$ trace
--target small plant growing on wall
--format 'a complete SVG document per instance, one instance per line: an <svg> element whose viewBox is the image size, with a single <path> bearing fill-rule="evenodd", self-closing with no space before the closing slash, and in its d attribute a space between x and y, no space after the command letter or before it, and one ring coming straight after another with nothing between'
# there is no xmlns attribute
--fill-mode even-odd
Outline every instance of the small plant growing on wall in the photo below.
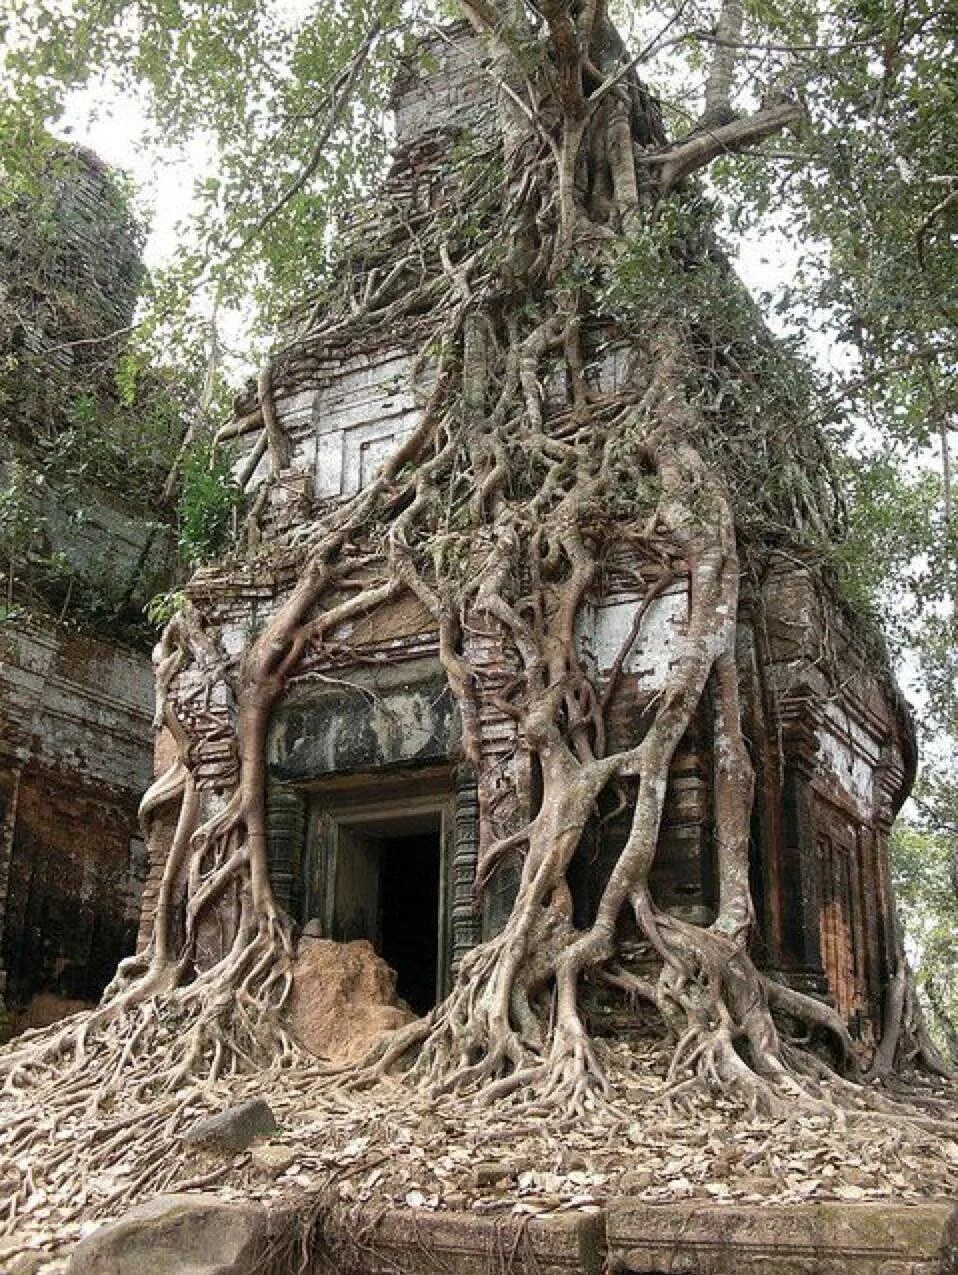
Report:
<svg viewBox="0 0 958 1275"><path fill-rule="evenodd" d="M184 459L182 471L182 484L178 510L179 520L179 549L186 563L192 566L204 563L218 555L226 546L232 529L234 513L240 494L227 460L208 443L202 442L193 446Z"/></svg>

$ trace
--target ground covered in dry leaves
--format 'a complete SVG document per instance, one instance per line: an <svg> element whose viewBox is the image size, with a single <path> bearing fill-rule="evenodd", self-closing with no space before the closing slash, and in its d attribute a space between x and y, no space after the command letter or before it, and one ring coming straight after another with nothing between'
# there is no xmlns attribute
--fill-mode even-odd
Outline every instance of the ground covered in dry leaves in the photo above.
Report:
<svg viewBox="0 0 958 1275"><path fill-rule="evenodd" d="M759 1118L728 1102L694 1103L683 1113L668 1114L663 1098L670 1048L650 1038L603 1045L623 1114L622 1126L544 1118L503 1103L484 1110L455 1097L433 1102L400 1083L351 1096L297 1072L222 1083L187 1107L180 1128L252 1096L268 1099L281 1131L238 1155L222 1157L181 1144L179 1133L160 1148L148 1180L136 1186L144 1171L142 1157L118 1153L108 1168L88 1172L84 1157L66 1155L57 1171L19 1206L15 1219L4 1206L5 1238L0 1239L0 1269L15 1275L51 1275L65 1270L71 1245L136 1202L162 1191L200 1189L233 1201L257 1200L278 1207L330 1195L348 1205L543 1215L571 1210L596 1211L611 1197L625 1194L651 1203L690 1200L774 1205L826 1199L907 1202L958 1195L958 1143L925 1131L907 1120L852 1113L845 1125L804 1114L786 1122ZM65 1149L88 1138L78 1119L57 1131ZM0 1202L3 1198L3 1133L0 1129ZM45 1115L37 1109L38 1133Z"/></svg>

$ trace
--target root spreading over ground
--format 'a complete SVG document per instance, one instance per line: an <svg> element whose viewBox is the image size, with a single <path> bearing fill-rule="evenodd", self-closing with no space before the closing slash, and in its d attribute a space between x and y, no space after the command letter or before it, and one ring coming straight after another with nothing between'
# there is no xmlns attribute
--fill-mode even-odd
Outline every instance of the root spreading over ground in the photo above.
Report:
<svg viewBox="0 0 958 1275"><path fill-rule="evenodd" d="M165 1111L119 1098L113 1109L93 1118L81 1107L67 1112L38 1107L29 1093L5 1112L29 1114L39 1149L50 1141L70 1151L58 1160L36 1156L28 1194L5 1206L6 1240L0 1237L0 1263L21 1251L43 1257L42 1275L60 1275L78 1238L160 1191L198 1190L232 1202L307 1209L312 1199L337 1202L357 1237L384 1208L467 1211L479 1216L543 1216L595 1211L619 1195L654 1203L737 1203L759 1207L827 1200L908 1202L954 1197L958 1184L958 1143L902 1120L889 1121L868 1112L844 1126L829 1117L798 1114L782 1120L751 1114L732 1101L693 1097L686 1110L669 1114L663 1102L671 1051L659 1032L599 1042L597 1047L624 1117L614 1137L600 1114L571 1121L555 1110L548 1118L505 1102L481 1108L454 1095L439 1099L408 1085L377 1086L357 1096L329 1090L313 1072L228 1076L207 1092L193 1087ZM242 1154L218 1156L182 1145L175 1131L229 1104L266 1094L278 1117L282 1132ZM14 1185L12 1163L0 1143L0 1183Z"/></svg>
<svg viewBox="0 0 958 1275"><path fill-rule="evenodd" d="M168 624L157 650L157 725L170 731L177 757L143 799L144 821L175 812L175 829L146 949L122 964L99 1009L19 1039L0 1056L5 1111L0 1149L11 1186L6 1225L39 1210L82 1161L87 1174L130 1164L108 1190L56 1209L61 1222L111 1210L179 1178L169 1147L199 1109L253 1086L295 1106L369 1114L399 1076L422 1109L446 1114L493 1107L502 1120L619 1121L625 1128L674 1129L706 1099L781 1132L792 1118L852 1121L866 1138L891 1114L916 1144L953 1131L944 1097L929 1084L898 1093L891 1075L904 1060L938 1066L913 1014L903 967L870 1083L844 1021L827 1004L768 981L749 956L748 833L754 779L742 727L736 641L740 581L767 538L833 530L836 502L821 441L800 432L795 399L749 395L763 368L741 366L745 347L769 351L766 337L715 331L715 319L741 322L741 297L723 266L691 175L718 155L753 145L799 119L799 108L787 101L670 143L601 6L549 0L523 26L468 0L462 7L486 42L503 107L501 136L476 140L428 214L406 224L406 243L366 236L361 267L344 272L341 297L309 321L298 345L391 327L416 333L421 423L362 491L269 541L258 530L271 482L254 501L239 571L292 581L259 636L239 657L229 657L208 617L189 603ZM481 709L492 702L514 719L538 775L536 807L520 826L502 830L492 798L480 788L479 892L508 854L521 860L519 888L506 927L463 960L450 996L429 1015L388 1034L360 1063L334 1073L305 1052L288 1029L295 934L273 895L266 864L266 734L271 712L307 652L348 667L350 627L405 594L414 597L435 623L441 663L462 717L464 757L478 764ZM713 726L719 903L714 923L696 927L659 909L649 888L672 755L694 716L703 712ZM607 711L645 609L674 582L686 586L690 613L669 676L628 748L610 748ZM583 986L603 983L654 1014L670 1038L668 1061L644 1090L622 1050L595 1041L583 1014ZM628 643L602 683L577 649L576 619L616 553L644 593ZM587 925L574 923L568 870L596 814L624 801L632 812L629 835ZM289 458L271 389L292 349L260 378L257 416L274 483ZM235 761L231 781L210 789L197 775L196 742L216 737ZM659 971L642 979L619 963L622 917L633 921ZM514 677L492 679L470 653L474 633L493 635L513 661ZM590 371L610 333L627 353L627 370L612 390ZM688 290L713 289L716 308L705 323ZM229 929L223 957L208 957L212 921ZM800 1043L804 1031L830 1038L829 1061ZM759 458L750 433L777 412Z"/></svg>

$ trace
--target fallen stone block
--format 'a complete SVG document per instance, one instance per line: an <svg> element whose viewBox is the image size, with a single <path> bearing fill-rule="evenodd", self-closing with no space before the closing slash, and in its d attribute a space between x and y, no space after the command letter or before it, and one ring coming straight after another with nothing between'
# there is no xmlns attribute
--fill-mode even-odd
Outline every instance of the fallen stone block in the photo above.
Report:
<svg viewBox="0 0 958 1275"><path fill-rule="evenodd" d="M279 1130L273 1111L264 1099L253 1099L201 1120L183 1135L183 1144L200 1147L205 1150L229 1154L236 1154L246 1149L256 1138L271 1135Z"/></svg>
<svg viewBox="0 0 958 1275"><path fill-rule="evenodd" d="M188 1193L156 1197L84 1239L72 1253L67 1275L250 1275L257 1275L268 1267L269 1237L266 1213L259 1208L226 1204L214 1196Z"/></svg>
<svg viewBox="0 0 958 1275"><path fill-rule="evenodd" d="M415 1016L396 994L396 975L366 939L344 943L308 937L304 932L297 951L289 1010L293 1034L301 1045L314 1054L336 1062L354 1061L363 1057L384 1032L393 1031L411 1021Z"/></svg>

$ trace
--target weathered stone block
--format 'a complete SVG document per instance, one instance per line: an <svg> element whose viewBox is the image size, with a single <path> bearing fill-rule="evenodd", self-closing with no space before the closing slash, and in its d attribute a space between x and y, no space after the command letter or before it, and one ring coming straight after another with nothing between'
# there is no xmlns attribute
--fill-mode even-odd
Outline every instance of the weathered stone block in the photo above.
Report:
<svg viewBox="0 0 958 1275"><path fill-rule="evenodd" d="M268 1103L262 1099L252 1099L198 1122L183 1137L183 1143L213 1151L232 1154L240 1153L258 1137L271 1134L279 1130L274 1115Z"/></svg>
<svg viewBox="0 0 958 1275"><path fill-rule="evenodd" d="M458 713L445 682L434 677L418 682L408 677L403 684L391 685L385 673L369 689L356 678L357 687L318 695L304 702L290 702L276 713L270 736L269 750L272 774L285 781L293 782L323 774L378 769L392 765L446 760L457 748L459 736Z"/></svg>
<svg viewBox="0 0 958 1275"><path fill-rule="evenodd" d="M129 1214L85 1239L74 1251L68 1269L69 1275L196 1275L250 1275L270 1268L262 1264L268 1249L266 1218L262 1210L225 1204L217 1198L196 1193L160 1196L132 1210Z"/></svg>
<svg viewBox="0 0 958 1275"><path fill-rule="evenodd" d="M956 1205L945 1201L909 1206L890 1203L845 1203L834 1201L794 1206L761 1207L730 1205L658 1205L620 1199L609 1204L607 1227L610 1270L655 1275L659 1272L686 1272L690 1275L737 1275L746 1268L752 1275L953 1275L958 1268Z"/></svg>
<svg viewBox="0 0 958 1275"><path fill-rule="evenodd" d="M604 1215L579 1213L531 1220L527 1217L485 1217L464 1213L427 1213L417 1210L402 1209L387 1212L375 1219L370 1230L363 1230L362 1249L337 1251L338 1275L420 1275L427 1270L443 1271L448 1275L487 1275L493 1271L508 1271L513 1275L560 1275L566 1271L584 1275L600 1275L604 1268ZM314 1269L318 1272L325 1269L320 1263Z"/></svg>

